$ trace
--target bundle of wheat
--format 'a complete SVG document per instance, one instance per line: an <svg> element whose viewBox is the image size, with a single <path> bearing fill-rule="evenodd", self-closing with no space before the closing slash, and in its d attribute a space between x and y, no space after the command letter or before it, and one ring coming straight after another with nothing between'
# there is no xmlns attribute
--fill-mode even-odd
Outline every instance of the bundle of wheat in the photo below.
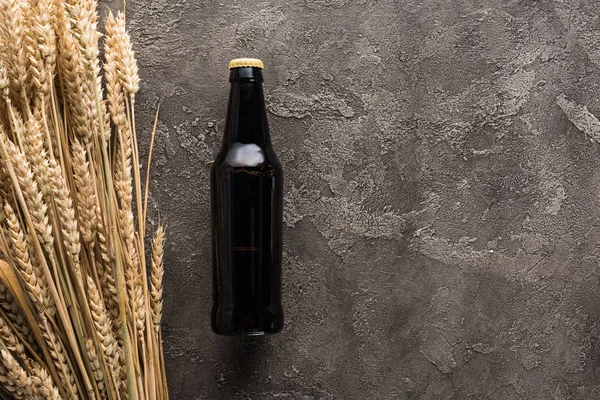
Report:
<svg viewBox="0 0 600 400"><path fill-rule="evenodd" d="M0 254L0 398L35 399L168 399L161 340L162 292L164 228L159 225L152 243L151 274L147 277L145 243L149 176L142 186L135 123L135 96L139 86L138 69L123 13L106 15L104 40L97 29L97 1L90 0L0 0ZM103 42L104 64L100 65L100 42Z"/></svg>

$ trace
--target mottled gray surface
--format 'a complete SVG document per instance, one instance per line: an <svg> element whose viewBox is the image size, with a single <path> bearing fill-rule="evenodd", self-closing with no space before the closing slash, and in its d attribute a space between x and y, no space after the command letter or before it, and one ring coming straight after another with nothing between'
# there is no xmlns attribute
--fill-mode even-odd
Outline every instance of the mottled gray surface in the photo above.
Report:
<svg viewBox="0 0 600 400"><path fill-rule="evenodd" d="M293 0L287 1L129 0L128 13L143 80L138 109L142 146L146 150L155 107L161 105L151 202L153 219L165 218L168 229L164 338L170 388L175 399L600 399L600 300L597 244L600 240L600 106L600 7L597 0L378 0ZM208 327L211 298L208 165L221 142L228 91L228 59L250 55L264 59L272 136L286 172L284 304L288 323L283 334L254 340L214 336Z"/></svg>

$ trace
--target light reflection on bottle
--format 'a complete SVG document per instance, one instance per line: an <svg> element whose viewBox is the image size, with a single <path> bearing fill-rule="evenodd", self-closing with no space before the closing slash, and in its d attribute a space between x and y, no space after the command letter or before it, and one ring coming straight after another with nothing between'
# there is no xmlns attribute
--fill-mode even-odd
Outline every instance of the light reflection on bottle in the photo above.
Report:
<svg viewBox="0 0 600 400"><path fill-rule="evenodd" d="M225 162L229 165L234 166L245 166L254 167L262 164L265 160L263 150L257 145L253 143L238 143L233 144L227 155Z"/></svg>

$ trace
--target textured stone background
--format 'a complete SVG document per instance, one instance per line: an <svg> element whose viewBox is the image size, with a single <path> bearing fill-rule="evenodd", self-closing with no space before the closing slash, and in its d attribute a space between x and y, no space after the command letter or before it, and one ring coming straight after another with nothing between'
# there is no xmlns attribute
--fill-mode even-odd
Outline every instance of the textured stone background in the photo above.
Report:
<svg viewBox="0 0 600 400"><path fill-rule="evenodd" d="M129 0L128 13L143 80L138 109L143 146L146 150L155 107L162 105L152 185L152 215L166 219L170 233L167 256L164 340L172 399L600 399L600 301L597 245L600 241L600 123L594 115L600 116L600 7L596 0L298 0L261 2L246 0ZM251 340L213 336L208 325L211 297L208 164L220 145L228 92L228 59L250 55L264 59L272 136L286 172L284 305L288 316L284 334ZM103 3L116 9L119 0Z"/></svg>

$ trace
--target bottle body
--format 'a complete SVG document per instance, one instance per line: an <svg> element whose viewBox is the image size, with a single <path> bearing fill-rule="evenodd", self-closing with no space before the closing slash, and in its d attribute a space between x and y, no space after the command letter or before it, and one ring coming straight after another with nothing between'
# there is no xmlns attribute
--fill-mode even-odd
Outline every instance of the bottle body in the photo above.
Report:
<svg viewBox="0 0 600 400"><path fill-rule="evenodd" d="M283 325L283 312L281 302L283 187L283 170L271 146L262 91L262 74L258 71L241 71L255 68L232 69L230 101L223 145L213 164L211 175L213 275L213 306L211 320L213 331L220 334L233 335L259 335L279 332ZM251 77L260 79L246 79L244 73Z"/></svg>

